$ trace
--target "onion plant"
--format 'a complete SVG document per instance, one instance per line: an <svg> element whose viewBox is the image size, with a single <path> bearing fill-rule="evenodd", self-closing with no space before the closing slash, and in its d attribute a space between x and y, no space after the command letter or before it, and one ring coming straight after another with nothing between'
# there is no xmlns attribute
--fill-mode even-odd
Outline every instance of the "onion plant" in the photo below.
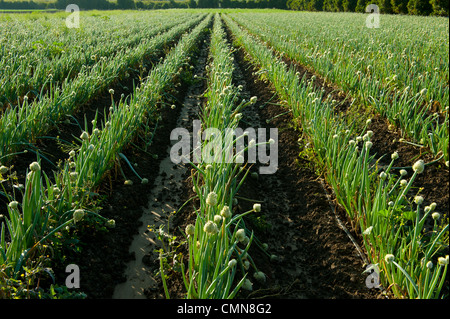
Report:
<svg viewBox="0 0 450 319"><path fill-rule="evenodd" d="M310 82L299 78L293 69L289 68L262 43L250 35L226 15L225 20L232 31L239 45L243 46L256 64L264 71L262 75L273 84L281 98L285 99L294 116L302 125L304 137L314 152L314 159L325 175L328 182L332 187L339 204L344 207L355 230L362 234L370 262L380 268L381 284L399 298L439 298L445 277L449 257L439 256L445 249L448 238L448 224L441 223L435 214L435 227L431 230L426 230L424 225L431 212L431 206L422 212L419 206L416 211L411 210L411 187L417 175L423 172L425 163L419 161L410 167L414 172L410 180L405 180L406 170L395 173L391 172L394 161L399 157L397 153L392 154L392 161L388 167L380 168L375 157L369 154L372 146L371 137L377 132L368 131L366 125L360 133L343 118L333 112L333 101L320 90L316 90ZM440 266L432 268L433 263ZM371 123L369 118L365 124Z"/></svg>
<svg viewBox="0 0 450 319"><path fill-rule="evenodd" d="M5 22L0 35L2 46L0 65L1 72L0 77L0 102L6 106L10 104L14 105L23 100L23 96L32 93L39 95L49 84L49 74L53 75L51 79L54 83L63 82L66 77L70 79L77 76L83 66L89 68L96 64L103 57L111 58L117 51L136 46L144 36L150 37L178 22L187 18L191 14L175 14L167 23L167 14L160 13L147 15L143 20L139 20L142 14L111 15L108 20L100 19L86 14L82 15L83 32L75 28L71 29L64 27L64 19L57 15L53 16L49 15L42 16L38 19L22 19L18 18ZM125 28L116 28L130 20L135 19L134 23ZM50 19L51 24L47 24Z"/></svg>
<svg viewBox="0 0 450 319"><path fill-rule="evenodd" d="M216 13L210 42L210 56L211 62L208 66L208 89L206 94L208 99L201 111L202 125L204 138L200 144L201 161L197 164L190 162L195 172L192 177L194 188L199 200L199 206L196 210L196 222L185 227L189 248L188 265L183 267L187 298L204 299L208 298L217 299L234 298L241 288L251 289L252 284L248 274L252 265L258 280L265 280L265 275L259 271L249 255L248 251L253 240L253 233L246 229L242 217L261 208L259 207L241 214L233 214L233 204L236 194L249 172L237 158L243 156L243 151L234 155L233 151L237 139L242 138L231 133L239 124L240 110L251 102L239 101L239 89L232 84L232 76L234 68L232 51L227 42L220 16ZM208 147L212 142L215 147L212 155L212 149ZM209 129L215 129L214 134L208 134ZM198 149L194 149L194 157Z"/></svg>
<svg viewBox="0 0 450 319"><path fill-rule="evenodd" d="M6 269L12 269L8 276L16 276L21 271L25 261L48 239L57 231L67 226L71 223L80 221L89 212L96 215L110 227L114 226L114 222L86 209L90 204L89 195L99 183L107 169L111 168L112 162L119 155L119 151L129 143L144 119L144 114L151 116L156 110L155 106L179 69L187 63L187 55L193 47L198 39L199 35L210 22L212 16L208 16L196 26L192 32L184 35L176 47L167 55L166 59L155 67L142 85L136 89L128 105L125 101L120 101L119 105L112 107L111 113L104 124L102 130L96 129L97 117L92 124L94 128L90 132L86 123L86 130L80 136L80 148L71 151L68 158L60 171L56 172L53 184L44 174L45 184L40 177L40 165L38 161L29 166L31 171L27 178L27 185L21 206L11 196L11 203L9 207L10 219L5 219L11 237L11 241L6 241L6 231L3 223L1 237L1 262L7 265ZM195 24L199 20L191 20L179 26L172 32L170 36L185 32L188 26ZM7 166L2 165L2 173L7 171ZM50 219L54 225L49 225ZM19 213L20 206L23 212Z"/></svg>
<svg viewBox="0 0 450 319"><path fill-rule="evenodd" d="M369 29L365 27L365 14L343 14L338 16L328 13L311 13L303 12L285 15L281 18L279 13L247 13L231 14L233 18L258 37L266 41L276 50L292 59L312 68L329 82L336 84L359 104L371 108L387 118L395 128L399 128L404 138L428 147L433 154L448 161L448 101L449 97L448 78L448 23L443 19L427 19L423 17L393 17L383 15L383 27L379 29ZM436 44L441 48L436 51ZM417 43L416 38L422 38Z"/></svg>
<svg viewBox="0 0 450 319"><path fill-rule="evenodd" d="M87 102L97 94L105 90L119 78L125 75L129 68L138 65L143 58L155 57L167 42L180 35L190 27L201 20L202 16L195 16L180 25L179 20L169 22L165 25L156 27L155 32L161 32L169 26L176 24L171 30L144 40L136 47L117 52L112 61L103 58L90 69L82 68L79 76L73 81L66 80L60 89L59 87L53 88L53 84L50 85L49 93L36 102L31 104L25 99L22 104L7 110L0 119L0 160L7 162L11 154L18 151L28 144L33 142L42 134L48 131L55 122L65 120L69 116L83 103Z"/></svg>

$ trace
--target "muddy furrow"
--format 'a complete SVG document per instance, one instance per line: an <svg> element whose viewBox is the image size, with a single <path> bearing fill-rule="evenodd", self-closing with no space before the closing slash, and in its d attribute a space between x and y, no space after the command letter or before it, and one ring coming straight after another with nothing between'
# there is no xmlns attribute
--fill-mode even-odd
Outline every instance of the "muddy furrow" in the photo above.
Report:
<svg viewBox="0 0 450 319"><path fill-rule="evenodd" d="M437 210L443 214L443 219L448 219L450 210L449 201L449 168L443 164L443 160L433 163L436 159L429 149L413 145L405 142L401 142L403 135L399 129L393 127L387 119L372 111L364 108L360 105L354 104L353 98L341 90L334 84L328 82L322 77L308 67L297 62L284 55L280 58L290 67L297 71L300 79L313 82L315 88L325 90L326 95L331 95L336 102L336 106L335 110L337 115L347 117L349 121L365 123L366 119L370 116L371 122L367 129L373 131L371 154L374 154L379 161L378 165L381 167L389 165L392 153L397 152L399 157L394 164L393 172L399 174L399 170L405 168L409 171L409 175L412 175L412 166L417 160L422 159L426 163L430 163L422 174L418 175L414 183L414 187L409 192L409 197L414 197L420 189L420 195L424 197L424 204L429 205L433 202L437 204ZM262 42L273 52L275 56L281 56L278 51L271 46L270 43Z"/></svg>
<svg viewBox="0 0 450 319"><path fill-rule="evenodd" d="M189 198L189 193L185 188L184 182L190 174L190 168L182 163L175 165L170 157L170 132L164 135L168 143L165 148L164 155L159 167L158 174L148 198L150 203L145 207L140 220L141 225L130 246L130 253L135 257L127 265L125 273L126 281L117 285L112 298L140 299L149 298L153 299L164 298L159 272L159 248L168 248L161 243L166 241L166 236L172 236L176 225L173 221L174 213L178 211ZM198 119L198 110L205 87L205 68L207 61L209 46L209 37L203 41L192 75L194 79L193 85L189 86L184 98L178 106L181 110L176 121L176 127L190 129L193 119ZM171 289L172 297L179 292L182 297L181 289L176 292ZM172 140L172 144L177 142Z"/></svg>
<svg viewBox="0 0 450 319"><path fill-rule="evenodd" d="M11 162L12 167L11 172L14 172L19 182L25 180L25 175L29 165L37 159L36 152L40 154L42 170L49 176L50 180L54 181L54 175L50 172L59 170L59 164L62 164L69 156L69 150L79 146L79 141L77 140L85 129L86 123L90 132L93 128L92 122L97 115L97 128L100 129L106 115L108 114L113 102L117 104L120 100L128 99L133 93L134 88L139 86L155 65L162 59L164 59L167 53L177 42L179 38L175 38L170 43L166 43L164 47L157 52L153 52L152 55L142 60L142 64L134 66L127 71L128 75L122 80L116 80L111 86L112 91L106 90L98 94L91 100L83 104L78 106L74 114L67 114L66 118L57 123L53 123L53 128L44 136L38 138L37 141L15 156ZM6 207L8 201L2 196L0 196L0 214L8 215ZM12 186L5 184L7 192L13 191ZM20 201L20 192L15 192L16 196L16 200ZM122 160L122 166L127 166ZM156 123L147 123L153 125Z"/></svg>
<svg viewBox="0 0 450 319"><path fill-rule="evenodd" d="M247 298L296 298L300 299L317 298L321 299L336 298L374 298L376 294L365 287L365 277L362 273L364 264L355 247L346 234L339 226L330 208L330 204L314 170L313 164L299 156L299 139L301 133L290 113L282 106L272 87L259 80L255 74L258 70L248 61L242 48L236 48L235 59L239 71L236 73L249 96L257 96L259 102L243 111L243 120L255 127L278 128L279 148L278 169L276 173L271 175L261 175L247 180L240 192L240 196L262 201L262 213L250 216L246 222L255 232L256 237L268 245L268 254L263 253L255 246L250 254L260 269L267 274L268 279L265 285L254 283L253 292L240 296ZM252 202L239 201L240 208L243 212L251 208ZM228 29L228 40L232 42L232 36ZM258 173L258 166L251 168Z"/></svg>

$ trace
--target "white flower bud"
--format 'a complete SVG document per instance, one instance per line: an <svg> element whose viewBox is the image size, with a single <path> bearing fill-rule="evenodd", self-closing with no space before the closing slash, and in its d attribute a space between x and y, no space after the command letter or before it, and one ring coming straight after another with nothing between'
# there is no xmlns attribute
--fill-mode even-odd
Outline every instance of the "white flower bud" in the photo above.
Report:
<svg viewBox="0 0 450 319"><path fill-rule="evenodd" d="M214 222L210 221L209 221L205 224L204 229L204 230L207 234L212 235L216 234L219 231L216 224Z"/></svg>
<svg viewBox="0 0 450 319"><path fill-rule="evenodd" d="M440 218L440 214L438 212L434 212L433 214L432 212L432 216L433 220L439 220Z"/></svg>
<svg viewBox="0 0 450 319"><path fill-rule="evenodd" d="M415 196L414 201L417 205L419 205L423 203L424 198L421 196Z"/></svg>
<svg viewBox="0 0 450 319"><path fill-rule="evenodd" d="M386 254L385 259L386 262L389 263L393 262L395 258L395 256L391 254Z"/></svg>
<svg viewBox="0 0 450 319"><path fill-rule="evenodd" d="M228 267L231 268L235 267L237 263L236 259L231 259L228 264Z"/></svg>
<svg viewBox="0 0 450 319"><path fill-rule="evenodd" d="M6 174L8 171L8 167L4 166L0 166L0 174Z"/></svg>
<svg viewBox="0 0 450 319"><path fill-rule="evenodd" d="M373 228L373 226L371 226L367 228L363 233L363 235L368 235L372 232Z"/></svg>
<svg viewBox="0 0 450 319"><path fill-rule="evenodd" d="M259 281L257 282L265 283L266 279L266 277L264 273L259 271L260 272L255 272L254 275L255 280Z"/></svg>
<svg viewBox="0 0 450 319"><path fill-rule="evenodd" d="M239 229L236 233L236 238L239 242L243 242L244 241L246 236L245 231L244 229Z"/></svg>
<svg viewBox="0 0 450 319"><path fill-rule="evenodd" d="M399 156L397 152L395 152L391 155L391 159L395 160L399 158Z"/></svg>
<svg viewBox="0 0 450 319"><path fill-rule="evenodd" d="M261 204L254 204L253 207L253 211L256 212L260 212L261 210Z"/></svg>
<svg viewBox="0 0 450 319"><path fill-rule="evenodd" d="M193 236L195 232L195 226L191 224L188 224L185 229L186 234L190 236Z"/></svg>
<svg viewBox="0 0 450 319"><path fill-rule="evenodd" d="M17 201L13 201L9 203L9 207L14 210L18 208L19 203Z"/></svg>
<svg viewBox="0 0 450 319"><path fill-rule="evenodd" d="M106 222L106 227L109 228L115 228L115 220L113 219L111 219Z"/></svg>
<svg viewBox="0 0 450 319"><path fill-rule="evenodd" d="M87 140L89 139L89 135L88 133L84 131L80 136L81 139L83 140Z"/></svg>
<svg viewBox="0 0 450 319"><path fill-rule="evenodd" d="M217 194L215 192L211 192L207 195L206 202L207 204L211 206L213 206L217 205L218 200L217 199Z"/></svg>
<svg viewBox="0 0 450 319"><path fill-rule="evenodd" d="M77 209L79 210L75 210L75 212L73 214L73 219L75 223L81 221L83 218L85 214L84 210L82 209Z"/></svg>
<svg viewBox="0 0 450 319"><path fill-rule="evenodd" d="M424 161L422 160L418 160L413 166L413 170L419 174L421 174L424 170Z"/></svg>
<svg viewBox="0 0 450 319"><path fill-rule="evenodd" d="M438 263L440 266L444 266L449 264L449 257L447 254L445 258L443 257L439 257L438 259Z"/></svg>
<svg viewBox="0 0 450 319"><path fill-rule="evenodd" d="M40 167L39 163L35 162L33 162L29 167L31 171L35 172L40 171L41 167Z"/></svg>
<svg viewBox="0 0 450 319"><path fill-rule="evenodd" d="M218 215L215 215L214 217L214 221L216 224L220 224L222 220L222 216Z"/></svg>
<svg viewBox="0 0 450 319"><path fill-rule="evenodd" d="M245 279L245 280L242 286L242 289L249 291L252 291L253 290L252 286L253 286L252 282L248 279Z"/></svg>
<svg viewBox="0 0 450 319"><path fill-rule="evenodd" d="M231 218L232 214L230 210L229 206L224 206L221 211L220 214L222 217L226 219Z"/></svg>

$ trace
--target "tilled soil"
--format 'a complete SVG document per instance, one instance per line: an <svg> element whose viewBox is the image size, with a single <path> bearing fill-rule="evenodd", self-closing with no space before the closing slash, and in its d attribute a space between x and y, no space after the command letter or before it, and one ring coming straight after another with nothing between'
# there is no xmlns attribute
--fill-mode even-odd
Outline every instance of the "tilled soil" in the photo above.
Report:
<svg viewBox="0 0 450 319"><path fill-rule="evenodd" d="M264 251L254 245L249 253L257 267L267 275L267 281L263 284L253 280L253 292L241 291L237 298L254 299L272 298L293 299L352 299L357 298L371 299L381 297L378 291L369 290L365 285L367 275L362 274L365 266L356 248L344 230L340 228L327 198L327 194L314 171L313 164L299 156L300 149L298 140L301 134L295 126L291 115L286 113L286 109L279 105L279 101L272 88L257 79L253 74L257 70L246 60L242 48L235 51L235 85L243 85L242 98L248 99L252 96L258 96L258 103L244 109L241 128L278 128L279 148L278 169L275 174L247 178L238 194L239 204L234 208L237 214L250 210L254 202L242 199L251 199L262 203L262 212L249 215L245 220L246 226L254 232L256 240L268 244L268 250ZM197 203L194 201L184 208L184 213L176 216L172 223L174 229L183 229L189 223L194 222L195 215L189 213ZM184 288L180 274L172 272L168 281L169 292L172 297L178 298L183 296ZM163 298L162 284L159 279L159 294L155 290L149 297ZM187 193L192 194L190 182L188 178L184 182ZM250 169L256 173L260 168L256 165ZM181 248L178 252L185 253L185 249ZM346 219L340 211L342 221ZM176 236L181 236L180 232L175 231Z"/></svg>
<svg viewBox="0 0 450 319"><path fill-rule="evenodd" d="M333 207L346 228L350 227L344 212L330 202L322 183L315 172L314 164L301 156L301 131L286 108L282 106L273 89L254 75L256 68L246 59L244 50L237 48L235 52L236 72L236 85L243 85L243 98L258 96L258 102L243 111L242 127L278 128L279 138L278 171L274 174L248 177L237 196L260 201L262 205L262 212L252 214L245 220L247 227L253 230L257 239L269 245L266 253L254 245L250 252L255 264L268 276L265 285L254 281L253 292L241 292L238 298L329 299L366 299L383 298L380 291L368 289L365 284L364 262L347 234L338 224ZM73 263L80 267L81 289L90 299L113 298L115 289L127 280L125 273L127 266L139 257L154 279L148 287L138 287L143 290L139 295L151 299L164 298L163 286L158 275L159 261L153 250L141 256L131 253L129 249L140 227L145 226L140 219L144 211L162 205L165 201L183 203L193 195L188 169L180 173L181 180L173 181L174 176L166 175L160 170L170 145L170 132L178 125L183 106L191 108L189 116L195 117L195 105L185 102L190 99L201 102L205 84L204 80L195 84L181 81L182 85L175 96L175 109L161 106L160 110L163 121L156 128L149 153L132 146L123 152L141 176L149 179L149 184L142 184L126 165L122 167L128 178L135 182L132 186L124 185L124 179L115 171L110 172L99 191L105 197L100 215L116 220L116 227L106 232L90 228L86 225L80 232L80 251L76 252L69 245L63 253L66 257L55 269L57 283L63 286L66 275L65 265ZM191 213L195 200L187 205L170 220L174 236L179 236L186 224L192 223L196 216ZM437 187L435 201L448 212L448 181L448 175L427 180L429 184L446 185L446 187ZM179 272L173 271L168 278L169 295L173 298L183 298L184 286ZM243 212L252 208L253 201L239 200L237 210ZM198 53L197 58L203 58L209 47L206 43ZM376 133L381 120L372 120L372 128ZM177 253L186 253L185 247L177 247ZM354 240L360 244L359 235L352 233ZM201 67L193 71L202 77ZM251 170L258 173L258 165L254 165ZM378 152L388 152L392 149L383 150L380 145ZM162 184L164 189L154 193ZM174 165L168 169L182 169Z"/></svg>
<svg viewBox="0 0 450 319"><path fill-rule="evenodd" d="M267 276L266 284L254 283L254 291L244 296L248 298L317 298L321 299L336 298L373 298L377 295L365 286L366 275L362 274L363 262L356 249L344 231L340 228L330 207L326 192L314 171L314 164L299 156L301 131L296 127L291 115L280 103L272 88L257 78L254 73L258 71L245 57L243 49L236 49L235 56L241 80L250 96L258 96L258 102L244 111L243 122L252 123L255 127L278 128L278 169L275 174L265 175L260 173L257 178L247 178L239 195L243 197L262 201L262 211L251 216L246 223L254 230L257 238L269 245L267 254L253 248L254 256L250 253L256 264ZM241 201L240 207L243 212L251 209L253 202ZM252 171L258 172L258 167L253 167ZM276 255L271 260L270 255Z"/></svg>

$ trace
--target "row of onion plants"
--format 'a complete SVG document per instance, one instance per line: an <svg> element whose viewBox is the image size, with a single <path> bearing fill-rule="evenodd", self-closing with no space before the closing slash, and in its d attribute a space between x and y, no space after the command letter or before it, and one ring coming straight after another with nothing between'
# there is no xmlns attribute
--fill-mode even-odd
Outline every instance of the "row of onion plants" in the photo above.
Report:
<svg viewBox="0 0 450 319"><path fill-rule="evenodd" d="M139 21L140 15L127 13L126 18L138 20L127 28L118 28L125 23L123 16L113 15L107 20L82 14L84 15L80 18L83 29L74 28L70 29L64 26L65 20L59 15L51 15L29 20L17 19L3 22L2 32L0 32L2 47L0 62L0 109L23 102L24 96L38 96L53 83L62 82L66 79L76 77L82 67L87 68L91 67L104 57L111 57L117 51L137 45L143 37L150 37L162 31L161 26L171 27L166 21L172 21L178 15L172 15L169 20L166 14L151 15L143 20ZM190 15L186 14L184 19Z"/></svg>
<svg viewBox="0 0 450 319"><path fill-rule="evenodd" d="M261 204L255 204L252 210L239 214L234 212L234 204L237 200L236 195L248 173L244 160L244 153L251 147L256 147L255 141L249 142L250 146L238 148L240 139L243 143L244 136L238 136L234 133L239 123L242 108L256 101L254 97L251 101L239 100L240 88L235 86L232 81L234 67L232 51L227 41L219 14L216 13L211 37L210 50L210 62L207 67L208 88L206 93L207 101L201 110L201 123L202 129L199 133L199 145L194 145L193 156L194 161L184 158L195 168L192 177L194 190L200 206L195 210L196 216L195 224L190 224L185 228L189 249L189 261L187 266L182 265L188 299L231 299L242 289L252 290L252 283L249 273L253 267L255 279L265 281L265 275L257 269L248 252L253 240L253 233L246 228L243 218L247 214L261 211Z"/></svg>
<svg viewBox="0 0 450 319"><path fill-rule="evenodd" d="M29 103L26 98L21 105L7 109L0 119L0 160L4 163L8 162L9 158L47 132L56 122L69 120L75 109L110 87L115 81L126 78L129 70L142 63L143 59L148 59L157 57L166 44L180 36L186 30L199 21L203 17L196 15L182 23L184 16L171 20L164 25L155 27L152 32L153 37L143 38L139 45L130 49L125 48L117 52L111 60L103 58L91 68L82 68L79 75L73 81L65 80L61 87L51 85L49 92L34 103ZM172 27L169 31L163 32L168 27Z"/></svg>
<svg viewBox="0 0 450 319"><path fill-rule="evenodd" d="M261 68L261 76L271 82L295 117L301 124L305 144L310 146L316 162L323 172L327 181L332 187L338 202L344 208L355 228L361 235L370 264L379 271L380 285L398 298L438 298L444 283L448 265L448 256L442 256L448 240L448 225L441 221L435 204L422 208L423 198L418 195L411 198L410 191L416 177L425 170L425 163L420 160L413 164L411 171L405 169L396 174L392 169L393 164L399 155L393 152L390 165L380 169L375 158L370 152L374 132L367 130L367 126L361 131L357 131L347 120L335 114L332 100L324 94L324 89L315 89L313 85L304 78L300 78L294 69L290 68L258 39L241 28L229 17L225 16L226 23L232 31L239 45L243 46L255 64ZM425 222L431 217L432 225L426 229Z"/></svg>
<svg viewBox="0 0 450 319"><path fill-rule="evenodd" d="M85 123L86 130L79 137L80 147L72 150L60 171L54 173L55 182L51 182L47 175L41 171L39 160L30 165L25 184L22 202L18 203L11 195L8 207L9 217L2 226L0 253L0 263L3 273L13 279L17 279L37 257L46 250L56 231L60 236L64 236L89 214L95 216L108 227L115 227L115 221L106 219L92 209L91 196L107 171L113 166L122 149L128 145L146 119L158 116L156 105L178 72L188 65L188 52L193 48L201 33L210 22L210 16L199 23L192 32L184 34L175 48L169 52L165 59L152 70L146 79L135 91L128 101L122 100L111 107L111 111L101 124L101 129L97 129L97 117L92 124L92 130L87 129L91 123ZM179 31L186 31L187 25L179 25ZM149 182L143 178L141 182Z"/></svg>
<svg viewBox="0 0 450 319"><path fill-rule="evenodd" d="M388 119L392 128L399 128L403 138L429 150L438 158L444 160L448 167L449 121L448 98L448 48L436 56L435 47L423 42L420 47L406 39L405 47L397 45L401 38L385 26L381 35L369 30L362 32L357 23L364 27L364 22L351 16L342 17L348 23L327 22L323 31L317 30L317 23L309 19L312 14L304 14L290 15L287 22L276 19L276 15L246 15L234 14L233 18L253 33L290 58L314 69L320 75L335 84L354 98L354 102L368 107ZM349 39L341 38L335 39L335 23L349 34ZM433 37L443 40L441 45L448 44L448 36L433 30ZM437 30L443 30L446 22L437 18L434 24ZM420 30L411 24L407 37L414 37ZM316 18L323 20L330 18L330 15L315 14ZM298 21L308 22L298 33ZM363 39L365 46L352 40L357 34L359 39ZM422 65L420 60L422 56L427 58L427 65ZM411 65L405 61L406 51L411 61ZM399 22L391 21L393 27ZM427 32L432 32L427 26ZM315 36L319 33L320 37Z"/></svg>

